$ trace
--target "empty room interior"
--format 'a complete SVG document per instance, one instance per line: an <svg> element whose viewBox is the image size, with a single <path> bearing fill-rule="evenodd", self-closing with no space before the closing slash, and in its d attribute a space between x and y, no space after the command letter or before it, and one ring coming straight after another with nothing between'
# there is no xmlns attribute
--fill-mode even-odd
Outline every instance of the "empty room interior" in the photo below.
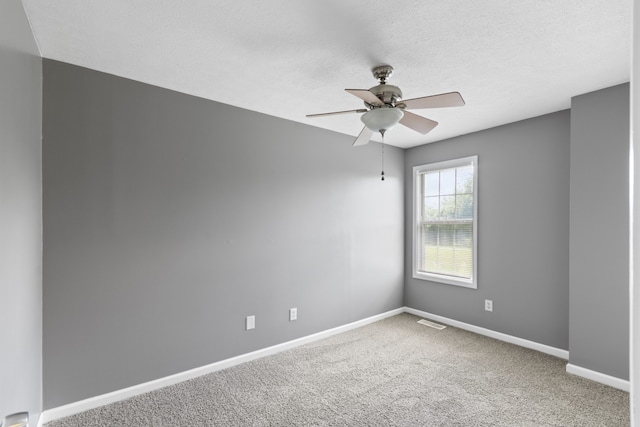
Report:
<svg viewBox="0 0 640 427"><path fill-rule="evenodd" d="M633 1L429 1L215 2L35 0L0 1L0 325L0 419L11 425L50 425L107 408L211 375L249 365L257 375L269 374L259 366L302 366L305 353L328 365L290 386L282 378L259 381L279 383L243 417L237 408L231 425L496 425L488 419L513 416L511 425L564 425L552 410L543 424L511 407L503 409L472 386L491 379L513 405L519 392L500 383L489 360L513 357L523 365L536 354L561 367L558 383L540 395L552 395L567 383L625 400L626 415L607 414L605 398L590 409L612 420L633 420L633 327L630 291L632 212L630 208L630 130L633 124L632 39ZM330 364L351 363L350 374L384 359L387 350L398 358L379 373L345 375L335 397L312 388ZM429 381L415 383L411 400L397 386L400 369L428 369L456 395L436 399ZM470 361L481 338L492 355L477 374L444 374L447 360ZM130 415L101 425L171 426L158 405L156 415ZM297 404L295 414L261 413L288 386L294 391L277 402L283 411ZM393 343L350 354L345 344L388 340ZM400 342L432 352L446 336L453 341L441 354L407 352ZM235 411L223 393L205 405ZM226 425L209 413L207 420L190 417L192 425ZM297 402L304 389L317 394L313 403ZM347 392L362 405L338 405ZM441 330L416 323L422 318L447 327ZM477 410L455 418L466 402ZM566 406L580 405L576 396Z"/></svg>

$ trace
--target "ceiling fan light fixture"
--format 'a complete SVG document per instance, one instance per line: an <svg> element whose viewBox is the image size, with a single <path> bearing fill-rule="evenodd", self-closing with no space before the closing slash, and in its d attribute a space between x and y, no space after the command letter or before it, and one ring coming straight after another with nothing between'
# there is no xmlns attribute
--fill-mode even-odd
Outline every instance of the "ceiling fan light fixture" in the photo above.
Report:
<svg viewBox="0 0 640 427"><path fill-rule="evenodd" d="M361 116L361 120L367 128L375 132L385 131L388 130L397 124L402 118L404 114L402 110L398 108L391 107L389 108L375 108L365 113Z"/></svg>

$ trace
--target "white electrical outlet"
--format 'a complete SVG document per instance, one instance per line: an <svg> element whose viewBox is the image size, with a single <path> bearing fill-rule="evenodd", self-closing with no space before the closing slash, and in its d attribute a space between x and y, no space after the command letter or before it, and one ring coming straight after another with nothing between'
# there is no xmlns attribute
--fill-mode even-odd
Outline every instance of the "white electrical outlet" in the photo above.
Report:
<svg viewBox="0 0 640 427"><path fill-rule="evenodd" d="M291 308L289 311L289 321L293 321L297 320L297 308Z"/></svg>
<svg viewBox="0 0 640 427"><path fill-rule="evenodd" d="M251 315L246 317L246 330L251 330L255 328L255 315Z"/></svg>
<svg viewBox="0 0 640 427"><path fill-rule="evenodd" d="M486 299L488 300L485 300L485 311L487 311L492 312L493 310L493 302L494 301Z"/></svg>

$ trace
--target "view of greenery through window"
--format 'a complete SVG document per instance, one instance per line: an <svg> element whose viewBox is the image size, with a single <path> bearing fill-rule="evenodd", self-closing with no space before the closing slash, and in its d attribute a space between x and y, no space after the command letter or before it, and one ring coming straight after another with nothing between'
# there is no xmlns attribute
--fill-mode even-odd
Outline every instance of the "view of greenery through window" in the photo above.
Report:
<svg viewBox="0 0 640 427"><path fill-rule="evenodd" d="M473 165L466 165L460 167L424 172L421 177L422 193L423 199L421 229L421 256L419 270L425 272L453 276L467 279L471 279L473 274L473 187L474 174Z"/></svg>

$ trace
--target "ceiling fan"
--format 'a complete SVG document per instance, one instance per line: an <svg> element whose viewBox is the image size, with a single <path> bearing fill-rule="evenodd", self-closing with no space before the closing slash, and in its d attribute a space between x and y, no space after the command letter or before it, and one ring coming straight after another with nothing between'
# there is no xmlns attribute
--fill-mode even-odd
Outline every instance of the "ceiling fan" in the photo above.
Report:
<svg viewBox="0 0 640 427"><path fill-rule="evenodd" d="M464 106L465 102L459 92L452 92L418 98L403 100L401 90L396 86L387 84L387 79L393 74L393 68L389 65L382 65L373 68L372 72L374 77L379 81L378 85L368 89L344 89L349 93L363 100L366 108L360 109L306 115L306 117L316 117L355 113L364 113L360 119L365 125L353 145L355 146L367 144L375 132L380 132L383 136L387 130L399 123L425 135L438 125L436 121L411 113L406 109L419 109Z"/></svg>

